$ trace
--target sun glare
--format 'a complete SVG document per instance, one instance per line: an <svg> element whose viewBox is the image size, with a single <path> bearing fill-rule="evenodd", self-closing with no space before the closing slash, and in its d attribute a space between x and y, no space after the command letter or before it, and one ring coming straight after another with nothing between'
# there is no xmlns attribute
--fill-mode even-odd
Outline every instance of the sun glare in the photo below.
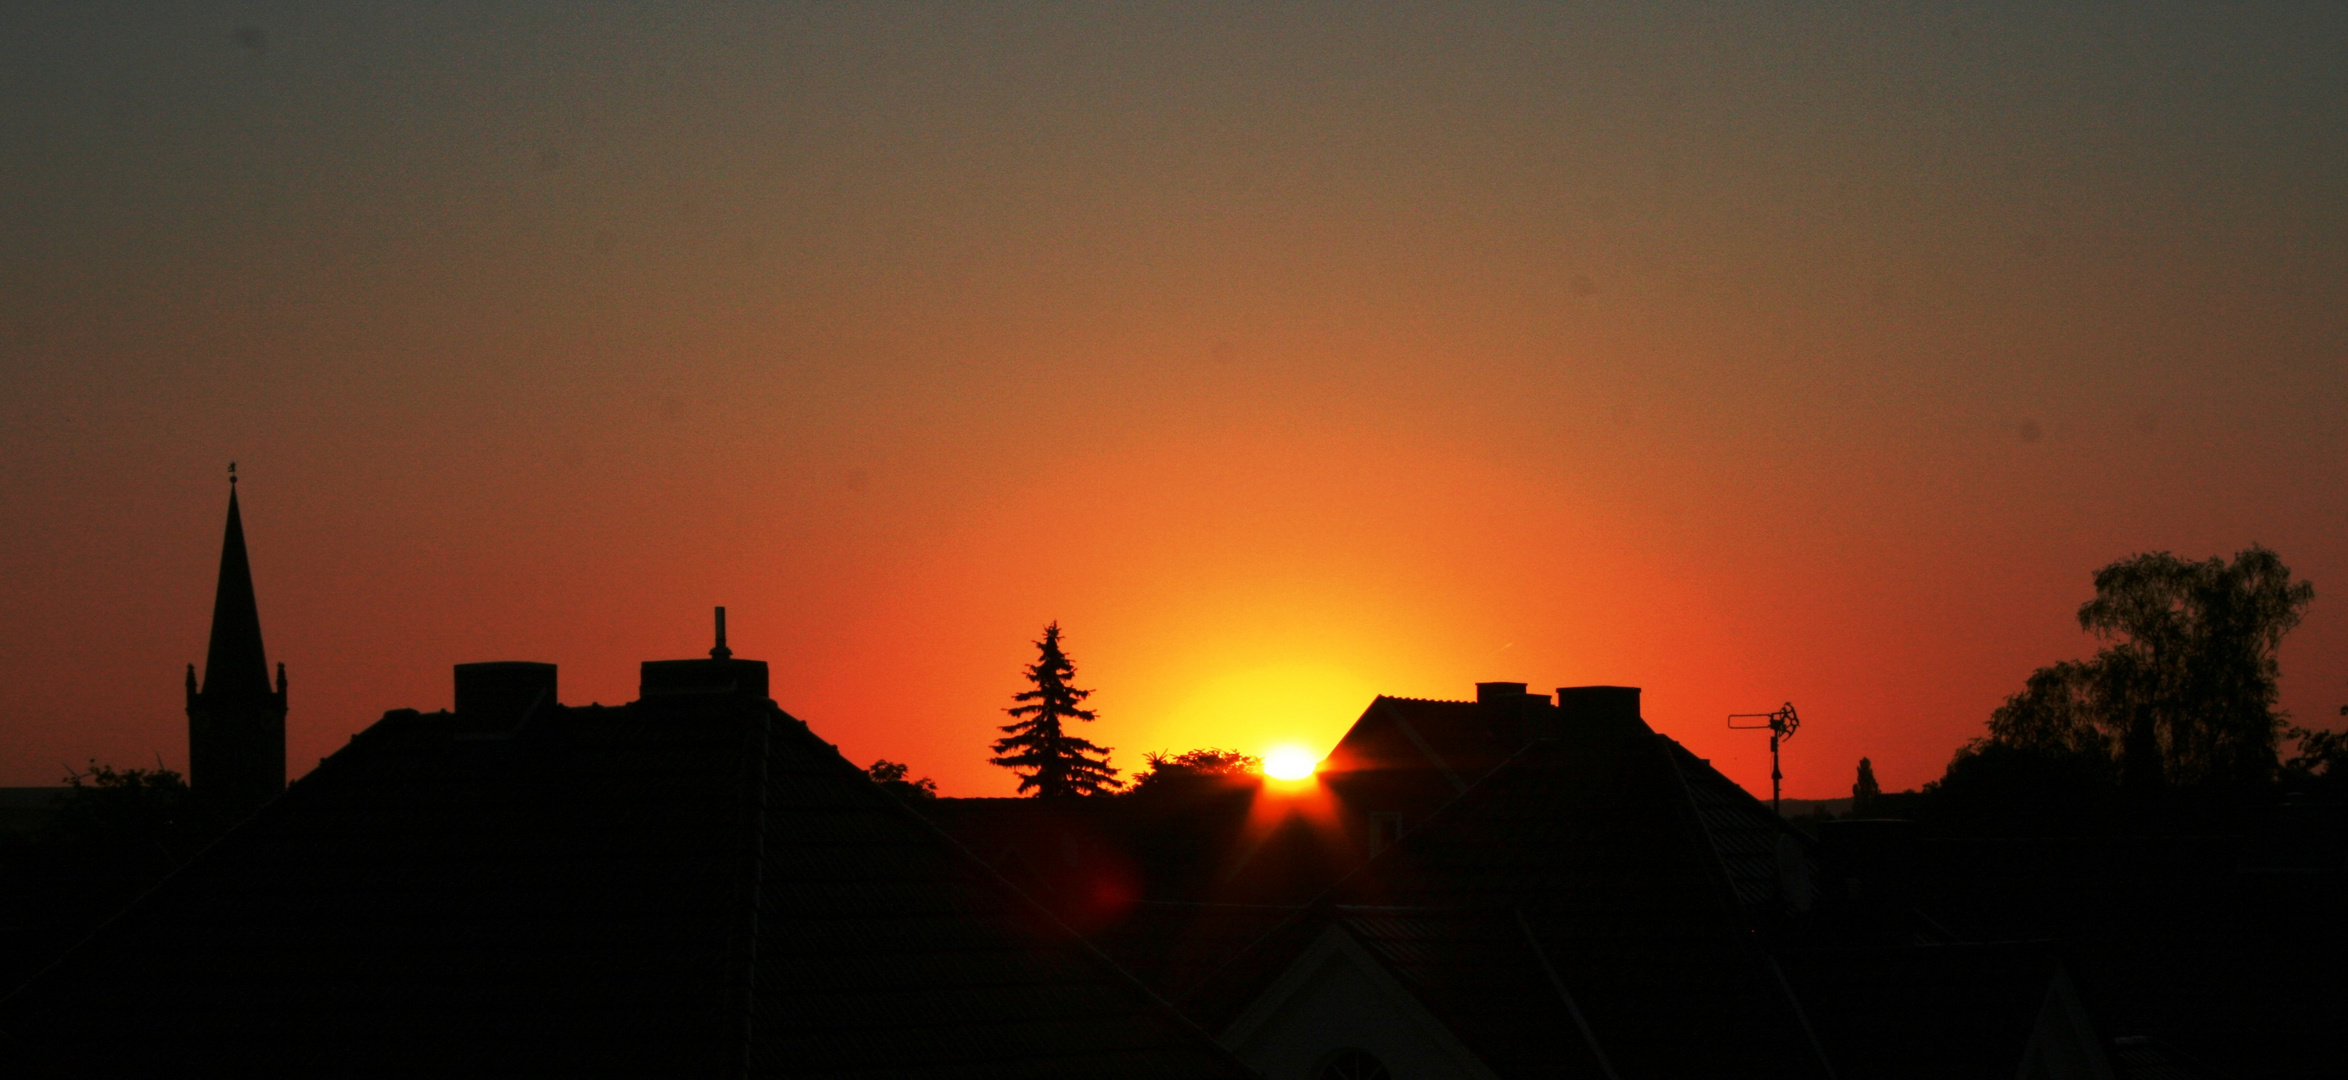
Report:
<svg viewBox="0 0 2348 1080"><path fill-rule="evenodd" d="M1263 771L1269 777L1280 780L1300 780L1310 777L1317 770L1318 758L1309 751L1293 746L1284 746L1273 749L1263 757Z"/></svg>

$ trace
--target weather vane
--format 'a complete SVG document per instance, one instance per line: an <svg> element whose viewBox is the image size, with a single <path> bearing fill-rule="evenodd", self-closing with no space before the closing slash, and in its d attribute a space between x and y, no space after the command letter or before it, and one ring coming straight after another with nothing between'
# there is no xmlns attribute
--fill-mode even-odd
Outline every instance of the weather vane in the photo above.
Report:
<svg viewBox="0 0 2348 1080"><path fill-rule="evenodd" d="M1793 703L1787 702L1777 711L1766 713L1730 714L1727 726L1736 730L1770 730L1769 750L1772 756L1772 811L1780 814L1782 772L1779 761L1780 742L1790 739L1801 724ZM1760 720L1764 723L1736 724L1737 719Z"/></svg>

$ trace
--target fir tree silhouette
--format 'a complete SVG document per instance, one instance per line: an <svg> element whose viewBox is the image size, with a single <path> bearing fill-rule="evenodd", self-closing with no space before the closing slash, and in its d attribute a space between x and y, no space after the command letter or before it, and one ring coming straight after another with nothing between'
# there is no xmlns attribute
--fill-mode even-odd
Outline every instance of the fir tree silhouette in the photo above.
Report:
<svg viewBox="0 0 2348 1080"><path fill-rule="evenodd" d="M1874 774L1870 759L1862 756L1858 764L1856 778L1852 791L1853 797L1849 815L1854 818L1872 818L1875 803L1881 794L1881 788Z"/></svg>
<svg viewBox="0 0 2348 1080"><path fill-rule="evenodd" d="M1039 659L1024 671L1035 688L1015 695L1016 705L1004 710L1017 719L999 729L1007 734L995 742L992 763L1020 772L1020 792L1047 798L1098 795L1122 785L1108 759L1110 748L1100 747L1063 729L1064 720L1092 721L1096 713L1078 706L1092 692L1069 685L1075 670L1060 645L1060 630L1056 621L1046 626L1043 638L1035 643L1040 651Z"/></svg>

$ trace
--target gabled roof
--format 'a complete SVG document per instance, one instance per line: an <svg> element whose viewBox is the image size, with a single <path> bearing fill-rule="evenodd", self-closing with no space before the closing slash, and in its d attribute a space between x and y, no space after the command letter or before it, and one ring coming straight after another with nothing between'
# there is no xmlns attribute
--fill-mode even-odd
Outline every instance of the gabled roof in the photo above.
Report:
<svg viewBox="0 0 2348 1080"><path fill-rule="evenodd" d="M804 726L764 700L710 693L539 714L513 732L476 732L447 714L393 713L0 1007L0 1054L29 1074L83 1069L94 1051L110 1070L323 1075L450 1074L908 1076L1243 1076L1246 1070L1002 880L875 786Z"/></svg>
<svg viewBox="0 0 2348 1080"><path fill-rule="evenodd" d="M1520 756L1524 749L1547 733L1592 754L1600 748L1586 736L1618 722L1660 746L1669 768L1650 792L1642 812L1683 816L1691 810L1735 902L1761 913L1806 905L1807 896L1787 896L1787 885L1814 878L1817 865L1814 844L1729 778L1673 740L1652 732L1634 718L1560 717L1558 709L1537 696L1520 703L1501 704L1379 697L1332 755L1332 770L1364 767L1369 742L1380 725L1400 729L1426 767L1444 772L1460 792ZM1347 750L1357 747L1356 760L1348 760Z"/></svg>
<svg viewBox="0 0 2348 1080"><path fill-rule="evenodd" d="M1474 913L1508 912L1522 919L1529 941L1510 942L1504 934L1485 937L1495 950L1542 956L1587 1019L1598 1047L1624 1075L1815 1075L1819 1064L1794 1005L1756 944L1698 810L1689 800L1675 744L1638 724L1635 728L1572 727L1534 743L1337 890L1347 901ZM1496 955L1468 962L1497 968L1506 961Z"/></svg>
<svg viewBox="0 0 2348 1080"><path fill-rule="evenodd" d="M1337 885L1290 929L1269 936L1198 990L1188 1004L1212 1028L1231 1022L1324 925L1341 923L1388 961L1395 975L1490 1066L1503 1075L1549 1074L1578 1059L1585 1071L1601 1056L1621 1076L1721 1075L1815 1077L1826 1071L1819 1049L1770 958L1760 950L1685 780L1677 747L1632 718L1622 723L1572 724L1525 747L1420 826ZM1514 1016L1531 1007L1546 1016Z"/></svg>
<svg viewBox="0 0 2348 1080"><path fill-rule="evenodd" d="M1392 725L1422 757L1423 763L1444 773L1462 788L1509 758L1522 743L1526 734L1521 724L1508 724L1517 715L1474 702L1389 697L1380 695L1373 702L1330 755L1329 770L1365 767L1393 767L1401 762L1354 760L1367 738L1374 735L1380 726Z"/></svg>

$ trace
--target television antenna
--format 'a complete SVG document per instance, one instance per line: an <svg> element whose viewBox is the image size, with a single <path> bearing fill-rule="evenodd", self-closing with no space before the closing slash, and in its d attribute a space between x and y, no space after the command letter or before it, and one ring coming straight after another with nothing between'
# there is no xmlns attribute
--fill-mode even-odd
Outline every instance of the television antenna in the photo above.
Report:
<svg viewBox="0 0 2348 1080"><path fill-rule="evenodd" d="M1782 774L1779 758L1779 749L1782 742L1791 738L1801 725L1793 703L1787 702L1778 710L1766 713L1731 714L1727 721L1728 727L1735 730L1766 730L1770 732L1769 747L1772 758L1772 811L1782 816L1781 803ZM1737 723L1739 719L1759 722Z"/></svg>

